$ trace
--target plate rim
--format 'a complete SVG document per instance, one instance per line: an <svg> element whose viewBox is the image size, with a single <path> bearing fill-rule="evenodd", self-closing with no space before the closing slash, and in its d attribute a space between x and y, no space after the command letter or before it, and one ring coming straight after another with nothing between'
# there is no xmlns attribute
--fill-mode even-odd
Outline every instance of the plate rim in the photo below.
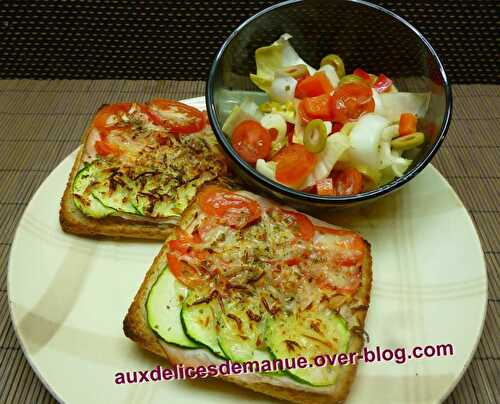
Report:
<svg viewBox="0 0 500 404"><path fill-rule="evenodd" d="M24 210L16 226L8 257L7 272L7 296L10 320L18 342L25 358L38 379L54 398L59 402L64 403L63 399L54 389L44 377L41 371L36 365L33 358L29 355L24 341L21 337L14 315L13 302L11 298L11 286L12 258L16 249L19 238L18 234L30 206L53 174L57 170L76 154L81 145L79 145L76 149L71 152L60 162L53 168L31 197ZM484 251L478 229L473 219L471 214L462 201L455 190L441 172L431 163L427 165L439 178L445 185L458 203L461 209L465 211L468 220L472 227L476 242L481 253L481 274L485 282L484 301L482 306L481 323L473 347L470 351L463 366L458 373L458 375L450 384L446 390L437 402L444 402L454 390L468 369L477 351L482 336L484 331L488 302L488 292L489 288L488 275ZM181 100L179 101L189 104L193 104L204 103L200 107L206 108L204 96L200 96Z"/></svg>

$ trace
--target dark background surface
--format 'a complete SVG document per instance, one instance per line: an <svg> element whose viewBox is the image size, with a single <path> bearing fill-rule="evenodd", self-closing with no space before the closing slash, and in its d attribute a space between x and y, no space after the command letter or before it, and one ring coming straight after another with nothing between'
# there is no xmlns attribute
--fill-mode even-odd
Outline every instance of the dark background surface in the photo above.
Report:
<svg viewBox="0 0 500 404"><path fill-rule="evenodd" d="M175 1L140 0L136 1L116 0L96 1L74 0L18 1L2 0L0 4L0 79L15 78L48 79L142 79L205 80L214 55L227 36L243 21L265 7L278 2L269 0ZM499 15L498 1L491 0L467 1L401 1L372 1L404 17L425 35L442 58L452 83L500 83L497 62L499 56L497 43Z"/></svg>

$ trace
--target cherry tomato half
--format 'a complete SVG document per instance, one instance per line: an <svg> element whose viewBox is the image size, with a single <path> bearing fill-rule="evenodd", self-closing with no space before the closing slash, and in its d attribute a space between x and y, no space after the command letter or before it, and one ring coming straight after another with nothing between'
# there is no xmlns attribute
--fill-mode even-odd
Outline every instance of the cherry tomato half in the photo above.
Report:
<svg viewBox="0 0 500 404"><path fill-rule="evenodd" d="M253 164L259 159L266 159L270 153L272 140L269 132L258 122L250 120L246 120L237 125L232 134L231 139L232 146L241 157L247 162Z"/></svg>
<svg viewBox="0 0 500 404"><path fill-rule="evenodd" d="M373 112L375 108L375 104L370 87L364 84L348 83L337 88L331 98L331 107L334 121L342 123L355 120L365 113Z"/></svg>

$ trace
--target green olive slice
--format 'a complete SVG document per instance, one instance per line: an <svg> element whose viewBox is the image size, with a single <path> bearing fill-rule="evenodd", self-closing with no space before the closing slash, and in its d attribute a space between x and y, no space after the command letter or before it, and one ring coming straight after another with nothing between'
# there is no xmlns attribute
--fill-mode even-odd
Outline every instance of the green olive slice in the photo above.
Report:
<svg viewBox="0 0 500 404"><path fill-rule="evenodd" d="M421 132L417 132L412 134L404 136L400 136L396 138L391 141L391 146L393 149L403 151L412 149L419 146L423 144L425 140L425 135Z"/></svg>
<svg viewBox="0 0 500 404"><path fill-rule="evenodd" d="M366 84L366 83L362 78L358 76L353 74L348 74L350 75L346 75L340 79L339 84L339 86L346 84L353 84L351 83L360 84Z"/></svg>
<svg viewBox="0 0 500 404"><path fill-rule="evenodd" d="M318 119L313 119L315 120L310 121L305 128L304 137L304 145L306 149L313 153L319 153L324 149L326 145L327 135L327 131L326 126L322 120Z"/></svg>
<svg viewBox="0 0 500 404"><path fill-rule="evenodd" d="M345 68L344 63L342 59L339 55L335 54L329 54L322 59L320 63L321 67L328 64L328 65L332 65L335 69L339 78L341 78L346 75L345 74Z"/></svg>

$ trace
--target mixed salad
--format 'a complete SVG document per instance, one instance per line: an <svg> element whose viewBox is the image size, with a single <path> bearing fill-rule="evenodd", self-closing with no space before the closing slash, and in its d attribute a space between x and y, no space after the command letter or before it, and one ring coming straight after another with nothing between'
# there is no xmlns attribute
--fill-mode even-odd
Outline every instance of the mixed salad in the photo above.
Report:
<svg viewBox="0 0 500 404"><path fill-rule="evenodd" d="M257 49L255 53L257 72L249 76L252 82L267 94L266 101L258 103L247 97L231 111L223 126L223 131L231 140L232 146L242 159L254 166L257 171L275 181L295 189L320 195L353 195L379 187L403 175L425 142L425 134L417 129L419 120L425 116L429 105L430 93L399 92L390 78L383 74L373 75L357 67L352 74L346 74L344 63L339 55L331 54L323 58L319 69L313 68L300 57L289 42L291 35L285 33L274 44Z"/></svg>

